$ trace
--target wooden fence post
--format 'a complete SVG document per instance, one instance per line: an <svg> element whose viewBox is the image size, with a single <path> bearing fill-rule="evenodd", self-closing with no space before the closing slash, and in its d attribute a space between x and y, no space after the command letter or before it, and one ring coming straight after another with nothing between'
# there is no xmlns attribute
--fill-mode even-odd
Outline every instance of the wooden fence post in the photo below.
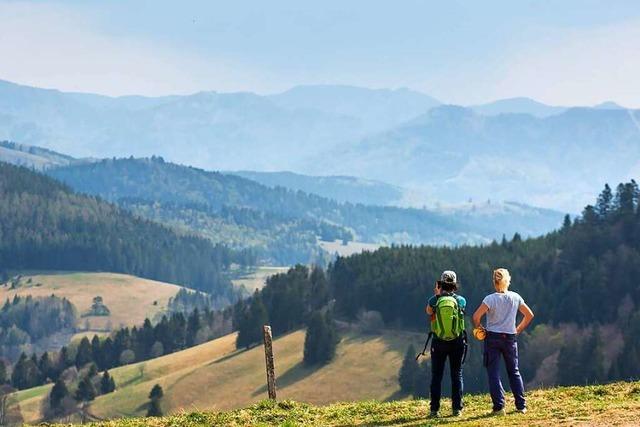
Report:
<svg viewBox="0 0 640 427"><path fill-rule="evenodd" d="M271 327L267 325L263 325L263 331L265 354L267 381L268 395L270 399L275 400L276 398L275 371L274 366L274 359L272 345L272 334Z"/></svg>

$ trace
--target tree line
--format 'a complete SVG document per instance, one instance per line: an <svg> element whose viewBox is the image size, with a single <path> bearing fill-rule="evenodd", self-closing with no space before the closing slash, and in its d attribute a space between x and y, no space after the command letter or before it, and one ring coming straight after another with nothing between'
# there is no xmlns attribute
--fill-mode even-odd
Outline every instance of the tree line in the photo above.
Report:
<svg viewBox="0 0 640 427"><path fill-rule="evenodd" d="M30 296L22 297L15 295L12 300L7 299L0 310L0 356L15 361L22 351L32 347L39 340L56 333L73 331L75 327L77 316L76 310L72 303L65 298L60 298L53 295L46 297L35 297Z"/></svg>
<svg viewBox="0 0 640 427"><path fill-rule="evenodd" d="M19 390L57 381L69 367L78 370L94 365L98 371L105 371L120 366L162 356L191 347L231 332L232 321L230 312L212 311L207 309L203 312L196 309L187 315L183 313L173 313L168 316L163 316L159 322L154 325L147 318L141 327L122 328L103 339L96 335L91 339L83 337L77 345L72 347L65 346L58 352L44 352L39 356L34 353L29 357L23 353L13 367L11 376L7 376L6 366L0 362L0 374L4 373L4 378L0 375L0 384L7 383Z"/></svg>
<svg viewBox="0 0 640 427"><path fill-rule="evenodd" d="M317 266L310 269L306 266L298 265L286 272L269 277L264 288L256 291L250 299L238 301L232 310L234 329L238 330L236 344L237 348L247 348L262 342L262 326L266 324L271 325L273 335L278 336L307 325L303 355L304 364L312 365L325 363L333 358L339 340L332 312L327 278L323 270Z"/></svg>

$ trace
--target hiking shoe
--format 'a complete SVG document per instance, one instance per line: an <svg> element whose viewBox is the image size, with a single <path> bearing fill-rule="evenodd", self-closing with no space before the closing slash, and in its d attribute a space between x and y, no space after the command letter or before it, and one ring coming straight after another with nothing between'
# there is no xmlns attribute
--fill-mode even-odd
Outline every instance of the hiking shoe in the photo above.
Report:
<svg viewBox="0 0 640 427"><path fill-rule="evenodd" d="M504 408L497 410L493 410L492 415L495 416L505 416L506 414L506 412Z"/></svg>
<svg viewBox="0 0 640 427"><path fill-rule="evenodd" d="M452 411L452 415L455 417L457 417L461 415L462 414L462 410L460 409L455 409Z"/></svg>
<svg viewBox="0 0 640 427"><path fill-rule="evenodd" d="M515 411L522 414L526 414L527 413L527 409L525 408L521 408L523 409L518 409Z"/></svg>
<svg viewBox="0 0 640 427"><path fill-rule="evenodd" d="M438 416L438 411L432 411L434 410L430 411L429 418L437 418Z"/></svg>

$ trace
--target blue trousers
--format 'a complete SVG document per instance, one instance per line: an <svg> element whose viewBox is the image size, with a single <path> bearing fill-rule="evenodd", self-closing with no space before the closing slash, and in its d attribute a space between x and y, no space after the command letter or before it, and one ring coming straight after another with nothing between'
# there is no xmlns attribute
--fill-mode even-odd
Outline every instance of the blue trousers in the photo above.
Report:
<svg viewBox="0 0 640 427"><path fill-rule="evenodd" d="M500 376L500 358L504 359L509 380L510 387L515 399L515 404L517 409L524 409L526 405L524 394L524 389L523 380L518 367L518 351L516 335L489 332L484 343L484 364L487 369L490 392L494 411L503 409L505 405L504 391Z"/></svg>
<svg viewBox="0 0 640 427"><path fill-rule="evenodd" d="M430 395L431 400L430 405L431 411L438 411L440 407L441 393L441 384L443 377L446 359L449 358L449 363L450 367L453 410L462 409L463 405L462 400L463 386L462 362L464 351L464 342L461 338L453 341L447 341L439 340L435 337L430 350L432 374L431 378Z"/></svg>

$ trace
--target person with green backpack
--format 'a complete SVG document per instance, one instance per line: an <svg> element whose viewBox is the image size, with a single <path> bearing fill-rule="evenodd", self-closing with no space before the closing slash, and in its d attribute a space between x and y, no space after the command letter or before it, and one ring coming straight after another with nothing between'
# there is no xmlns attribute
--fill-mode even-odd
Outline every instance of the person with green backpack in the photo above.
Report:
<svg viewBox="0 0 640 427"><path fill-rule="evenodd" d="M452 402L453 416L459 416L463 408L462 396L463 392L463 376L462 369L467 347L464 316L466 305L465 298L455 293L458 289L457 275L454 271L447 270L442 273L440 280L436 282L433 296L429 300L425 310L430 317L431 331L429 336L433 339L430 350L432 374L430 389L430 417L437 417L440 408L441 386L446 359L449 358L451 378Z"/></svg>

